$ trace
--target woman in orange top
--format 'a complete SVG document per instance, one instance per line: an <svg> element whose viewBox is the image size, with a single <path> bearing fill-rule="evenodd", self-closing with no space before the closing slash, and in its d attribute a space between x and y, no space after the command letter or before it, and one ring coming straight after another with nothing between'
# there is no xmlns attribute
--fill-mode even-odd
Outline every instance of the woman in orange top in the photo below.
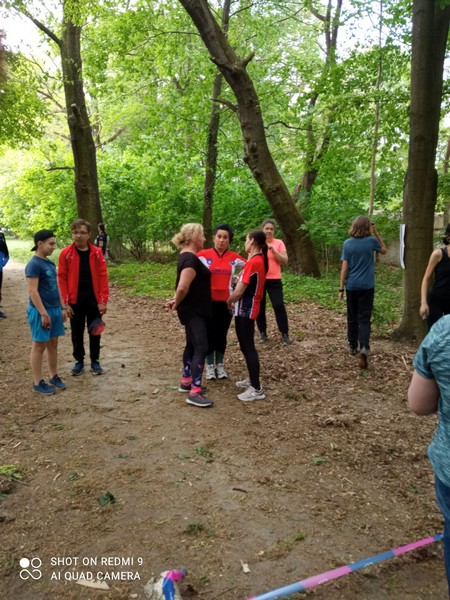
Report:
<svg viewBox="0 0 450 600"><path fill-rule="evenodd" d="M257 324L260 335L260 342L267 342L266 301L266 293L267 291L273 307L278 328L282 336L282 340L283 344L287 345L292 343L288 334L288 319L283 296L283 287L281 279L281 266L286 266L288 263L288 257L285 245L282 240L274 238L275 228L275 221L271 219L266 219L262 225L262 229L266 235L268 250L269 268L267 274L264 293L261 303L260 311L257 320Z"/></svg>

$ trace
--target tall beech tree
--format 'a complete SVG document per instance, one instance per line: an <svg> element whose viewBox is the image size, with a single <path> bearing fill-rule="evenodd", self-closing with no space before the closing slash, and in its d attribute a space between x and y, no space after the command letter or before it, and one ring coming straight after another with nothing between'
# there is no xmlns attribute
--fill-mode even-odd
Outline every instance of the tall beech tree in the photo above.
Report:
<svg viewBox="0 0 450 600"><path fill-rule="evenodd" d="M443 69L450 22L450 2L435 0L413 0L413 9L411 84L410 135L407 172L403 200L403 214L406 227L404 289L404 303L402 320L396 333L399 338L421 338L425 332L425 325L419 315L421 283L432 248L434 214L437 195L437 174L435 164L439 128L443 81Z"/></svg>
<svg viewBox="0 0 450 600"><path fill-rule="evenodd" d="M211 59L218 67L236 97L237 106L227 101L227 105L235 111L238 117L243 137L244 149L244 158L260 188L269 203L276 218L283 232L290 257L290 264L296 272L320 277L320 272L313 245L305 226L304 220L297 208L285 183L278 170L268 146L259 99L252 80L247 70L247 66L253 57L253 52L246 58L238 57L224 33L213 16L206 0L179 0L193 21L209 53Z"/></svg>
<svg viewBox="0 0 450 600"><path fill-rule="evenodd" d="M57 45L61 59L63 82L68 126L70 131L70 139L74 162L74 183L77 205L77 212L79 217L84 218L94 225L102 221L97 169L96 150L83 87L81 48L81 0L65 0L63 6L63 14L61 32L60 36L39 20L33 16L23 4L18 5L17 9L28 18L50 39ZM95 235L95 228L91 234Z"/></svg>
<svg viewBox="0 0 450 600"><path fill-rule="evenodd" d="M315 122L315 111L320 92L331 71L336 65L337 42L342 6L342 0L338 0L334 9L332 0L328 0L326 9L323 14L312 7L312 2L308 3L309 11L321 22L325 41L325 55L322 73L318 83L310 94L308 110L306 121L306 129L307 143L305 155L305 167L301 181L295 185L293 192L293 198L296 202L301 195L303 205L307 204L313 186L318 174L320 163L328 149L330 141L330 131L333 123L335 106L331 107L324 126L320 129ZM316 130L323 129L323 135L318 138Z"/></svg>
<svg viewBox="0 0 450 600"><path fill-rule="evenodd" d="M215 181L216 181L218 152L218 136L220 124L220 106L217 101L221 93L223 76L219 71L214 78L212 102L210 118L208 125L205 178L204 189L203 222L207 246L212 246L213 240L212 229L213 202ZM231 0L224 0L222 12L222 31L227 34L230 12Z"/></svg>

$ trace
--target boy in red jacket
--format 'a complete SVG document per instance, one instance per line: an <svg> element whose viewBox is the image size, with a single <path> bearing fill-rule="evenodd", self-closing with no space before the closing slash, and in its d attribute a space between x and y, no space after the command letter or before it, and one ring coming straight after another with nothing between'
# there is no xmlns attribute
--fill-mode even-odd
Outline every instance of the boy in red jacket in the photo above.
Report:
<svg viewBox="0 0 450 600"><path fill-rule="evenodd" d="M90 332L91 325L99 320L106 313L109 293L107 269L106 262L101 249L96 247L90 242L91 224L83 219L77 219L72 223L71 228L74 243L63 249L60 254L58 266L58 280L64 303L68 305L68 314L70 318L73 349L75 364L71 372L73 376L77 376L84 372L84 333L86 322L88 327L90 352L91 370L93 374L98 375L104 372L99 362L100 346L100 336Z"/></svg>

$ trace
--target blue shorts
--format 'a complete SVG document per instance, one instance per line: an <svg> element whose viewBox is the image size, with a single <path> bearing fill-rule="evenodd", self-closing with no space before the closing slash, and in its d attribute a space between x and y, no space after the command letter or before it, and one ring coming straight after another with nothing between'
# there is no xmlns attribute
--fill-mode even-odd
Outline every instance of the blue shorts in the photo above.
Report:
<svg viewBox="0 0 450 600"><path fill-rule="evenodd" d="M36 342L48 342L51 338L65 335L65 331L62 316L62 311L60 307L50 308L46 308L46 309L51 321L50 329L43 329L41 317L36 307L29 305L27 311L27 316L31 331L32 340Z"/></svg>

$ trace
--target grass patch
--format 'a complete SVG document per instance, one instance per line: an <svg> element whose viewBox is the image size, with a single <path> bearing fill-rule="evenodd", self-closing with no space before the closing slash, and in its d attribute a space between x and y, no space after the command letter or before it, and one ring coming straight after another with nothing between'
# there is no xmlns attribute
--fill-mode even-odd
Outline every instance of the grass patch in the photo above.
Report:
<svg viewBox="0 0 450 600"><path fill-rule="evenodd" d="M22 467L17 465L0 465L0 502L6 498L10 494L14 491L16 482L22 480Z"/></svg>
<svg viewBox="0 0 450 600"><path fill-rule="evenodd" d="M141 263L131 260L120 263L109 263L109 273L110 281L120 286L132 296L140 296L158 298L169 298L173 296L176 277L176 262L165 264L150 262ZM283 272L283 279L285 300L290 303L311 302L343 314L346 314L346 303L338 301L338 294L340 271L340 267L336 265L330 269L328 273L321 278L317 279L303 275L296 275L287 271ZM374 310L372 319L374 335L390 335L400 318L403 299L402 278L402 270L398 267L381 264L376 264L376 288Z"/></svg>
<svg viewBox="0 0 450 600"><path fill-rule="evenodd" d="M386 335L392 332L396 323L400 319L403 300L402 278L403 274L401 268L388 265L378 264L376 268L376 287L372 322L375 335ZM340 268L336 266L330 270L328 274L319 279L314 278L303 275L298 276L288 272L283 273L284 296L287 302L297 303L301 301L312 302L345 315L346 311L346 303L338 300L338 292L340 280Z"/></svg>
<svg viewBox="0 0 450 600"><path fill-rule="evenodd" d="M7 239L6 240L11 260L24 264L28 263L34 254L30 249L35 245L32 239ZM55 248L54 252L49 258L56 264L58 263L59 255L62 248Z"/></svg>
<svg viewBox="0 0 450 600"><path fill-rule="evenodd" d="M172 297L174 293L176 274L176 264L165 264L148 262L140 263L130 260L120 264L109 263L108 270L110 281L126 289L131 296L146 296L158 298L165 297Z"/></svg>

